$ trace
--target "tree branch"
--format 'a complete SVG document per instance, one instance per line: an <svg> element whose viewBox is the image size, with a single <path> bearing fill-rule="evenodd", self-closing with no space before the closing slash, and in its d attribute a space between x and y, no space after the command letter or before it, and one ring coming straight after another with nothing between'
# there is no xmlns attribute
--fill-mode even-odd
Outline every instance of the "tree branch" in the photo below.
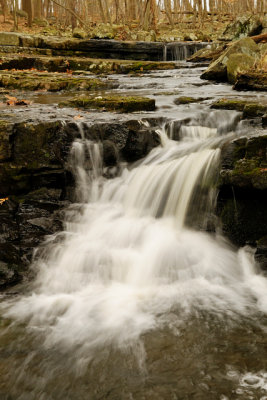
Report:
<svg viewBox="0 0 267 400"><path fill-rule="evenodd" d="M61 7L67 11L75 17L80 23L86 27L88 27L88 26L85 21L84 21L72 10L68 7L64 6L56 1L57 0L50 0L54 3L60 7Z"/></svg>

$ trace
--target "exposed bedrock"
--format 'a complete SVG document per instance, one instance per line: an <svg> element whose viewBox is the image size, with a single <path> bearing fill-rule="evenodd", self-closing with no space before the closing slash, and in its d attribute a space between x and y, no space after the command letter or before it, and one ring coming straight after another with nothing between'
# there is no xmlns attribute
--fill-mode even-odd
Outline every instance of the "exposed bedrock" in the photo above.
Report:
<svg viewBox="0 0 267 400"><path fill-rule="evenodd" d="M102 39L88 39L66 38L27 35L19 33L5 32L0 32L0 52L5 53L14 52L12 53L39 54L51 56L55 56L59 55L64 56L79 56L95 58L155 61L170 60L176 59L176 55L180 59L184 59L206 45L199 42L192 42L186 43L182 42L178 42L167 44L160 42L130 41L121 41Z"/></svg>
<svg viewBox="0 0 267 400"><path fill-rule="evenodd" d="M221 219L223 232L237 245L242 246L246 244L257 245L256 259L260 263L263 268L266 268L267 256L267 250L266 241L262 241L267 234L267 215L266 211L267 197L267 135L248 138L242 137L225 145L222 152L222 168L220 172L220 187L218 201L218 214Z"/></svg>

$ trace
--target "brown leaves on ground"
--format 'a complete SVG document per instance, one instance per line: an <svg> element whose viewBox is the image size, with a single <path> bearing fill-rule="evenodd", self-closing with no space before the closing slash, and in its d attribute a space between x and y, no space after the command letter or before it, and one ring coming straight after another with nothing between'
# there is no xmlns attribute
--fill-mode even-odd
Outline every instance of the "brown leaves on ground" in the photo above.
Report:
<svg viewBox="0 0 267 400"><path fill-rule="evenodd" d="M32 101L31 101L24 99L18 99L15 97L7 95L5 95L6 99L6 104L10 106L26 106L32 104Z"/></svg>

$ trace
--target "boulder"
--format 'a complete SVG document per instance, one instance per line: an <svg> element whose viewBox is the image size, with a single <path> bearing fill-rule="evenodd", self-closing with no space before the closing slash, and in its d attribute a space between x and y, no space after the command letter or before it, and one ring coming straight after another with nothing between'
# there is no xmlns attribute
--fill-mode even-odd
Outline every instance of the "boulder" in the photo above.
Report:
<svg viewBox="0 0 267 400"><path fill-rule="evenodd" d="M263 191L267 189L267 135L264 135L247 139L248 138L241 138L234 141L231 146L226 149L224 147L222 163L223 167L220 174L221 176L221 183L224 185L229 185L233 187L244 188L248 189L252 188ZM227 153L227 168L224 167L225 158L224 158Z"/></svg>
<svg viewBox="0 0 267 400"><path fill-rule="evenodd" d="M104 24L98 24L91 33L91 37L94 39L114 39L115 37L115 33L112 26Z"/></svg>
<svg viewBox="0 0 267 400"><path fill-rule="evenodd" d="M252 57L256 60L260 54L260 50L254 41L250 38L245 38L233 43L223 52L219 58L212 62L205 72L201 76L202 79L209 79L219 81L223 81L221 82L227 81L227 65L229 58L232 54L244 54Z"/></svg>
<svg viewBox="0 0 267 400"><path fill-rule="evenodd" d="M77 27L75 28L74 29L72 35L75 38L81 39L85 39L88 35L83 29Z"/></svg>
<svg viewBox="0 0 267 400"><path fill-rule="evenodd" d="M0 45L3 46L19 46L20 44L20 34L12 32L0 32Z"/></svg>
<svg viewBox="0 0 267 400"><path fill-rule="evenodd" d="M261 32L263 28L263 20L261 16L257 15L245 15L239 17L233 22L228 25L223 33L222 40L232 40L239 39L243 37L252 36L261 33Z"/></svg>
<svg viewBox="0 0 267 400"><path fill-rule="evenodd" d="M266 235L267 219L266 207L267 201L267 161L266 157L267 141L267 135L264 135L250 138L242 137L224 145L222 152L222 168L220 172L220 183L218 199L218 213L221 220L224 233L237 245L242 246L248 243L254 245L261 238Z"/></svg>
<svg viewBox="0 0 267 400"><path fill-rule="evenodd" d="M238 74L243 73L251 69L255 63L255 59L251 56L246 54L238 53L234 53L236 54L231 54L227 62L227 74L228 82L233 83L233 84L236 82Z"/></svg>
<svg viewBox="0 0 267 400"><path fill-rule="evenodd" d="M190 33L184 36L184 41L197 41L198 39L198 38L193 32L191 33Z"/></svg>

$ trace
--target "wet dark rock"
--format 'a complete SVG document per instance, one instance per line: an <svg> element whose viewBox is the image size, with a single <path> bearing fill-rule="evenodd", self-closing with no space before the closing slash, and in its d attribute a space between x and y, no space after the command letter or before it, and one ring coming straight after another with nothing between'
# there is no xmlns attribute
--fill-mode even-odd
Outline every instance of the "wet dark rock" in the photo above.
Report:
<svg viewBox="0 0 267 400"><path fill-rule="evenodd" d="M136 120L130 120L121 124L115 123L109 123L95 124L91 126L84 126L84 133L87 138L92 140L103 141L104 159L107 166L115 165L118 160L130 162L135 161L147 155L150 150L160 144L159 136L152 128L146 127L143 124Z"/></svg>
<svg viewBox="0 0 267 400"><path fill-rule="evenodd" d="M243 246L247 244L256 245L257 240L266 234L267 219L266 208L267 197L266 192L258 191L239 190L235 188L229 188L221 190L218 200L218 212L221 220L223 232L229 237L232 242L239 246Z"/></svg>
<svg viewBox="0 0 267 400"><path fill-rule="evenodd" d="M247 90L266 91L267 89L267 76L266 72L260 71L249 71L251 72L246 72L238 75L235 84L233 88L237 90Z"/></svg>
<svg viewBox="0 0 267 400"><path fill-rule="evenodd" d="M146 156L152 149L160 144L160 140L158 134L153 130L149 128L145 128L144 126L140 125L138 121L128 121L127 125L129 132L125 147L122 150L122 155L125 160L129 162L137 161L137 160ZM138 132L136 130L139 128Z"/></svg>
<svg viewBox="0 0 267 400"><path fill-rule="evenodd" d="M104 166L109 167L118 166L119 161L134 161L145 156L151 149L159 144L159 138L155 131L136 120L132 120L125 122L88 124L57 121L34 123L25 122L13 124L7 121L0 122L0 127L7 136L0 136L1 157L0 162L0 199L7 198L0 205L0 288L4 288L10 285L17 283L23 278L27 278L34 249L41 244L46 236L62 230L63 210L69 203L72 196L74 182L69 163L69 154L71 145L74 140L82 135L88 139L103 143Z"/></svg>
<svg viewBox="0 0 267 400"><path fill-rule="evenodd" d="M258 264L260 265L261 269L262 269L267 272L267 236L263 236L260 240L257 241L257 247L255 255L255 259Z"/></svg>
<svg viewBox="0 0 267 400"><path fill-rule="evenodd" d="M256 244L256 241L267 234L267 215L266 211L267 197L267 135L249 138L243 137L225 145L222 151L222 168L220 173L221 177L218 201L218 213L221 219L224 233L237 245Z"/></svg>

